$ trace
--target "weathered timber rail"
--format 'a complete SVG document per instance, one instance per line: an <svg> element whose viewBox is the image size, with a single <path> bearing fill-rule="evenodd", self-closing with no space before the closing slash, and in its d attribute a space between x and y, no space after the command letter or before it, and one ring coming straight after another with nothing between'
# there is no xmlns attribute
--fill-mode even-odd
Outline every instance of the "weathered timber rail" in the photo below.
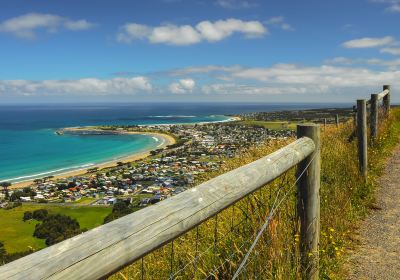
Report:
<svg viewBox="0 0 400 280"><path fill-rule="evenodd" d="M355 135L357 135L358 141L358 148L359 164L360 170L364 177L367 178L368 166L368 122L369 120L370 127L369 128L371 143L378 137L379 123L379 108L380 102L382 103L383 117L388 117L390 110L390 85L384 85L382 92L375 94L371 94L371 98L369 100L361 99L357 100L356 115L356 128ZM370 108L368 117L368 106Z"/></svg>
<svg viewBox="0 0 400 280"><path fill-rule="evenodd" d="M314 141L309 137L319 137L319 126L312 125L299 128L299 136L311 136L301 138L281 149L256 161L222 175L173 197L139 211L37 252L0 267L0 279L97 279L105 277L148 254L163 245L185 233L273 180L301 162L312 170L309 177L302 180L298 185L302 194L300 201L300 218L304 232L302 235L304 255L309 255L310 251L314 251L318 245L319 227L319 159L315 159L316 154L319 158L319 141ZM317 273L312 265L314 276L309 279L317 279ZM318 165L312 166L313 159ZM318 224L313 225L318 217Z"/></svg>
<svg viewBox="0 0 400 280"><path fill-rule="evenodd" d="M297 165L297 182L298 194L297 213L300 224L300 245L301 273L303 279L319 279L319 271L320 199L319 193L320 183L320 129L318 125L299 125L297 129L298 140L275 152L249 164L219 176L173 197L72 238L0 267L0 279L96 279L103 278L140 259L160 247L170 242L256 191ZM360 172L367 177L367 154L368 150L367 131L368 119L370 120L370 129L372 140L378 136L379 103L382 103L384 117L389 116L390 104L390 86L384 86L382 93L372 94L370 100L357 100L356 129L353 135L358 137ZM336 125L339 126L339 119L336 115ZM370 115L367 119L369 106ZM323 126L326 127L326 119Z"/></svg>

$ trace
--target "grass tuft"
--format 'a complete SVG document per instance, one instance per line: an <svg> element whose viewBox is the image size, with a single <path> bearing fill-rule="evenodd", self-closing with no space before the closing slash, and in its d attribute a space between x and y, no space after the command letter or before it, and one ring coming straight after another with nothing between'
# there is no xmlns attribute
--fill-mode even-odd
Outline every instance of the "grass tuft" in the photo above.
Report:
<svg viewBox="0 0 400 280"><path fill-rule="evenodd" d="M238 202L204 223L180 237L173 242L144 257L142 261L138 261L112 276L111 279L142 279L167 279L174 275L173 279L231 279L248 249L256 233L267 217L279 190L283 192L289 191L289 195L269 224L267 231L263 234L239 279L297 279L301 278L298 245L299 239L296 206L295 170L292 169L278 179ZM391 117L380 124L379 137L369 147L369 170L367 182L360 174L357 159L357 141L348 142L348 138L354 128L351 122L343 124L338 128L330 126L322 130L321 173L321 212L320 279L345 279L343 264L347 252L353 247L354 233L357 229L357 224L367 215L374 203L374 190L378 187L377 180L382 173L385 162L398 142L400 134L400 109L392 110ZM286 145L295 139L262 143L243 152L240 157L228 159L219 172L203 175L196 184L260 158Z"/></svg>

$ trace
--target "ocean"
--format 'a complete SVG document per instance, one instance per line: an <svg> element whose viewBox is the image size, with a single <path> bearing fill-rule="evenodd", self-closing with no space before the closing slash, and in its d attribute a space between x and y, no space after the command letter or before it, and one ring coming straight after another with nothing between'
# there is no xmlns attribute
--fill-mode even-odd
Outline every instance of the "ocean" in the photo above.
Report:
<svg viewBox="0 0 400 280"><path fill-rule="evenodd" d="M74 104L12 105L0 105L0 181L19 182L80 169L89 168L94 165L123 157L130 154L137 153L156 148L159 144L157 139L150 136L140 135L95 135L87 136L67 135L59 136L54 133L60 128L76 126L124 124L146 125L153 124L167 124L213 122L229 120L229 115L250 112L288 110L312 108L333 107L326 104L250 104L228 103L140 103L136 104ZM344 104L335 104L334 107L344 107Z"/></svg>

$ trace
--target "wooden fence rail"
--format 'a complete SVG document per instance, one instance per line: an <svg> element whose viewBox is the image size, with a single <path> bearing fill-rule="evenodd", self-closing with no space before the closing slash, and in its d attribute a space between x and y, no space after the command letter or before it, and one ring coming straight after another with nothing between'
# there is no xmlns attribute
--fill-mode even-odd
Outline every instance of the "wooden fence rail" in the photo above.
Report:
<svg viewBox="0 0 400 280"><path fill-rule="evenodd" d="M363 99L357 100L356 129L356 133L358 140L358 147L359 167L362 174L366 179L368 170L367 166L368 160L368 140L367 131L368 113L367 108L369 105L370 109L369 123L370 125L370 135L372 142L378 137L379 125L379 103L381 100L385 118L389 115L390 109L390 85L383 85L383 91L377 94L371 94L371 98L368 100Z"/></svg>
<svg viewBox="0 0 400 280"><path fill-rule="evenodd" d="M297 206L300 223L300 252L303 279L318 279L319 275L318 267L320 204L319 190L320 182L320 142L319 137L320 129L318 125L298 125L298 140L275 152L256 161L224 174L161 202L49 247L0 267L0 279L96 279L103 278L121 269L194 228L283 174L298 164L298 201ZM358 100L356 118L360 165L363 176L367 175L367 105L371 105L371 134L376 138L378 131L378 102L382 99L385 115L389 115L390 103L390 86L384 86L383 92L371 96L371 100Z"/></svg>
<svg viewBox="0 0 400 280"><path fill-rule="evenodd" d="M303 161L310 162L310 155L319 156L318 144L308 137L301 138L281 149L256 161L222 175L152 206L146 208L49 247L0 267L0 279L98 279L110 275L153 251L163 245L175 239L273 180ZM319 158L317 158L318 165L309 165L313 172L307 172L303 175L312 177L303 179L300 188L303 194L299 201L305 214L300 216L305 233L303 235L303 255L307 257L309 252L314 252L318 244L319 228ZM319 138L319 126L312 125L300 127L301 134L308 135L314 139ZM316 264L310 268L317 276L318 270ZM313 231L308 231L312 224ZM317 279L311 275L309 279Z"/></svg>

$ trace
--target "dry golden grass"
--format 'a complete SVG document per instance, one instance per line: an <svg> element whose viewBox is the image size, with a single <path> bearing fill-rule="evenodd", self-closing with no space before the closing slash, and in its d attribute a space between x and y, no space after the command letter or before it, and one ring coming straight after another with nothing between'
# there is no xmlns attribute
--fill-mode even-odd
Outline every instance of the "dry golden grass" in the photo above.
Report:
<svg viewBox="0 0 400 280"><path fill-rule="evenodd" d="M169 279L173 275L173 279L231 279L252 242L256 233L262 225L269 213L278 193L288 195L259 241L239 279L298 279L300 275L298 244L298 224L296 214L296 202L295 173L293 169L281 177L230 207L177 239L172 243L166 245L110 277L110 279L143 279ZM320 275L321 279L342 279L341 264L347 248L351 247L351 235L357 223L366 213L373 200L373 193L377 178L380 174L384 160L397 142L400 132L400 110L394 110L390 119L382 123L380 129L380 136L369 148L369 162L370 170L367 183L360 175L358 169L356 141L348 142L348 138L354 128L351 122L342 125L338 128L331 126L322 131L321 211ZM286 145L294 139L264 143L243 152L239 158L229 159L218 173L204 175L197 183L201 182L260 158Z"/></svg>

